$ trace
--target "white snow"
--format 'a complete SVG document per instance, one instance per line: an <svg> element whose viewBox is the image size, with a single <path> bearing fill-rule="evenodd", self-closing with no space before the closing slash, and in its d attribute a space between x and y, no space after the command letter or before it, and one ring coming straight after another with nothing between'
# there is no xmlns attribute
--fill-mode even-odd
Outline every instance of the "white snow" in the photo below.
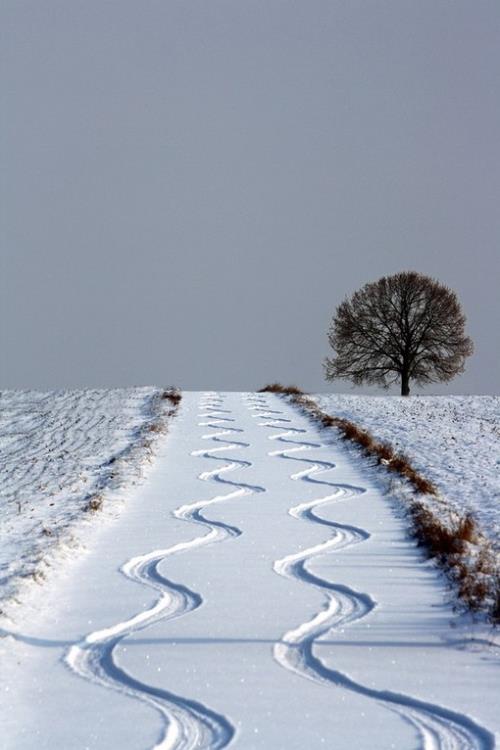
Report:
<svg viewBox="0 0 500 750"><path fill-rule="evenodd" d="M434 750L490 749L500 738L500 656L496 647L458 620L448 605L443 580L423 558L406 534L405 521L371 472L335 439L327 444L311 422L273 394L184 394L179 415L165 438L148 479L131 493L121 515L95 533L89 554L74 561L38 591L38 599L17 612L16 622L2 621L0 704L3 749L8 750L59 748L103 750L225 748L300 750L304 748Z"/></svg>
<svg viewBox="0 0 500 750"><path fill-rule="evenodd" d="M75 534L76 522L90 516L84 510L90 498L107 490L106 504L112 496L116 504L119 488L137 478L141 471L140 463L130 453L136 448L141 429L151 421L160 390L153 388L130 388L107 390L70 390L54 392L19 391L2 391L0 396L0 603L20 594L20 589L34 579L39 581L50 562L50 552L65 545L78 543Z"/></svg>
<svg viewBox="0 0 500 750"><path fill-rule="evenodd" d="M417 469L436 484L442 495L461 512L472 511L484 531L499 548L500 512L500 396L467 396L387 397L338 394L319 394L314 397L324 411L352 421L368 430L379 440L387 441L409 457Z"/></svg>

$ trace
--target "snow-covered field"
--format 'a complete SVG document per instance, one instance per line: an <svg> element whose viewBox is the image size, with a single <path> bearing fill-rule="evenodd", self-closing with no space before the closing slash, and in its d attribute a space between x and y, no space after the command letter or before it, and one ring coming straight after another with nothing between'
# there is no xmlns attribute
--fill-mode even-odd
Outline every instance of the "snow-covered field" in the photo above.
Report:
<svg viewBox="0 0 500 750"><path fill-rule="evenodd" d="M463 396L387 397L334 394L319 394L315 396L323 411L351 420L369 431L380 440L389 442L408 456L419 471L435 483L447 500L461 511L471 510L486 533L496 546L500 548L500 396Z"/></svg>
<svg viewBox="0 0 500 750"><path fill-rule="evenodd" d="M17 596L33 578L40 580L50 565L50 552L64 545L78 544L78 537L74 536L75 522L91 515L87 509L90 501L99 503L101 494L106 491L106 511L111 510L109 500L119 500L119 489L134 480L141 472L139 437L142 429L152 420L160 391L154 388L130 388L107 390L72 390L53 392L19 391L4 391L0 393L0 601Z"/></svg>
<svg viewBox="0 0 500 750"><path fill-rule="evenodd" d="M131 491L120 515L89 538L88 554L68 563L12 621L0 621L0 721L2 750L84 749L101 750L214 750L232 746L248 750L335 748L339 750L492 750L500 739L500 656L492 638L457 616L450 607L444 581L408 538L405 521L373 472L337 439L324 439L313 423L274 394L186 394L168 435L159 439L158 456L146 481Z"/></svg>

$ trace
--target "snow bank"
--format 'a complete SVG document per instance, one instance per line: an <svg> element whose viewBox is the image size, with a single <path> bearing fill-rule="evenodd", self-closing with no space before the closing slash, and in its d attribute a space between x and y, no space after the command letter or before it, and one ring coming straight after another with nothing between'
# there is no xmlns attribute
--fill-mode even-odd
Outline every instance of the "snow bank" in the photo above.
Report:
<svg viewBox="0 0 500 750"><path fill-rule="evenodd" d="M111 497L116 501L121 487L140 477L145 454L145 435L160 412L161 390L149 387L106 390L72 390L52 392L22 391L4 391L0 395L0 602L17 595L23 582L39 579L49 562L50 552L64 544L75 543L74 534L75 522L94 515L90 509L100 505L102 493L106 490L106 506Z"/></svg>

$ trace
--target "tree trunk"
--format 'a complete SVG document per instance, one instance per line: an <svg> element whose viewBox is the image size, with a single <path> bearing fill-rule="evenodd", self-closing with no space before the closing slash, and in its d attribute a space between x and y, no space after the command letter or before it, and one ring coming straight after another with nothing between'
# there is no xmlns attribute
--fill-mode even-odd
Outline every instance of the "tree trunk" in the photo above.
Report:
<svg viewBox="0 0 500 750"><path fill-rule="evenodd" d="M401 395L404 396L409 396L410 392L409 381L409 375L405 372L403 372L401 376Z"/></svg>

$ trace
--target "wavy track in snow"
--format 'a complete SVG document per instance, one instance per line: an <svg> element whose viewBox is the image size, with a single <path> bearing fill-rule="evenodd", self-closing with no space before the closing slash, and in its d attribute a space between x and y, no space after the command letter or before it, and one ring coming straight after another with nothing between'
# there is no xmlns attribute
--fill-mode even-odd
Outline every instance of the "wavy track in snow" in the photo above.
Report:
<svg viewBox="0 0 500 750"><path fill-rule="evenodd" d="M315 483L334 489L328 495L296 505L288 512L295 518L308 520L331 528L334 535L324 542L275 561L274 570L282 576L314 586L326 599L326 606L310 620L287 632L274 648L274 656L277 662L287 669L314 681L329 685L333 684L377 701L399 714L417 730L423 750L490 750L495 747L494 735L468 717L443 707L389 690L376 690L355 681L347 675L324 664L314 652L314 643L336 628L344 626L368 615L377 605L370 596L356 591L346 586L334 583L307 570L307 562L318 555L340 550L369 539L370 534L365 530L327 520L315 514L315 508L323 504L350 498L363 492L363 488L317 479L313 475L333 470L336 464L326 461L319 461L288 455L293 452L306 451L322 447L321 443L290 440L289 436L306 431L289 426L287 430L270 435L271 438L294 446L269 453L287 460L306 461L311 467L291 475L292 479ZM273 416L284 413L268 409L266 401L260 397L246 397L251 409L257 410L255 417L266 420L258 424L279 430L283 423L291 423L287 418Z"/></svg>
<svg viewBox="0 0 500 750"><path fill-rule="evenodd" d="M264 488L228 481L222 475L235 469L251 465L248 461L227 459L211 455L216 452L243 448L247 443L223 440L224 435L243 431L238 428L227 426L222 430L201 437L226 444L222 447L209 448L191 452L194 456L199 455L219 461L229 460L227 464L199 475L200 479L224 484L231 488L231 492L213 498L184 505L174 511L175 517L200 524L207 529L206 533L191 540L131 558L121 567L121 572L129 579L147 586L157 592L158 597L152 607L108 628L91 633L81 642L70 647L65 658L69 667L80 676L95 684L110 688L148 704L158 712L163 722L162 734L152 750L217 750L228 746L235 735L235 729L226 717L191 699L179 696L167 690L149 685L134 678L116 663L114 650L123 639L160 621L180 617L199 607L203 601L201 595L180 584L171 581L159 572L158 567L170 556L240 535L240 530L225 523L208 519L203 513L204 508L215 503L259 491ZM199 416L209 420L198 424L218 429L220 424L235 421L223 415L231 412L220 408L223 401L219 396L209 394L199 403L208 412Z"/></svg>

